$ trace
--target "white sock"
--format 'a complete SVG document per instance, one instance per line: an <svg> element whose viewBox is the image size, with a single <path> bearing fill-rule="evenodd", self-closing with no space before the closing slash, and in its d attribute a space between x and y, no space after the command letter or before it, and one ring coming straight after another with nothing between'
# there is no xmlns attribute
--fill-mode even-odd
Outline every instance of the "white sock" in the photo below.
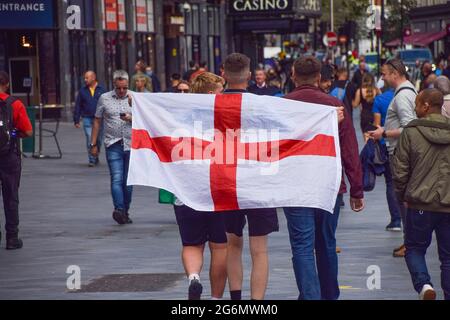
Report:
<svg viewBox="0 0 450 320"><path fill-rule="evenodd" d="M193 273L188 276L189 282L190 283L193 279L197 279L199 282L200 280L199 274L195 273Z"/></svg>
<svg viewBox="0 0 450 320"><path fill-rule="evenodd" d="M211 296L211 300L222 300L222 298L212 297Z"/></svg>

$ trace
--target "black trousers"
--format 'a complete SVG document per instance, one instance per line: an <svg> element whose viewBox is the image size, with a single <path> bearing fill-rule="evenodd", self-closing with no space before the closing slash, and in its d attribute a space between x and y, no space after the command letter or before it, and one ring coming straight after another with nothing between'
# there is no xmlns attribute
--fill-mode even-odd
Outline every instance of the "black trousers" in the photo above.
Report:
<svg viewBox="0 0 450 320"><path fill-rule="evenodd" d="M3 202L6 221L5 227L7 235L7 238L17 237L18 233L19 217L19 188L21 173L21 157L16 151L7 155L0 156L0 179Z"/></svg>

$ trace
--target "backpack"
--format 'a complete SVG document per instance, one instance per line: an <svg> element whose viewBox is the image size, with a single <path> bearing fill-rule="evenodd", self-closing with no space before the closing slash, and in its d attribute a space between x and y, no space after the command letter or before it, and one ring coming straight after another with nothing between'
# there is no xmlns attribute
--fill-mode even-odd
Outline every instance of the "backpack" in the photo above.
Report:
<svg viewBox="0 0 450 320"><path fill-rule="evenodd" d="M330 92L330 96L331 95L342 101L344 100L346 92L347 84L348 86L349 81L346 81L344 88L336 87Z"/></svg>
<svg viewBox="0 0 450 320"><path fill-rule="evenodd" d="M15 138L13 135L14 131L13 120L13 110L12 105L17 99L9 97L5 100L0 99L0 156L8 154L12 151L15 144Z"/></svg>

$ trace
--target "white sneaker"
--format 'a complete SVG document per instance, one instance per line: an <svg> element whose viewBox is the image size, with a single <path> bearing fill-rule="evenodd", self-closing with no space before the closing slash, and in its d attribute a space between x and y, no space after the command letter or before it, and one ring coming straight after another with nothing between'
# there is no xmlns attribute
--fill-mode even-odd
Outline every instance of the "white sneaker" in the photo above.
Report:
<svg viewBox="0 0 450 320"><path fill-rule="evenodd" d="M422 289L419 295L419 299L422 300L435 300L436 298L436 293L432 286L428 284L425 284Z"/></svg>

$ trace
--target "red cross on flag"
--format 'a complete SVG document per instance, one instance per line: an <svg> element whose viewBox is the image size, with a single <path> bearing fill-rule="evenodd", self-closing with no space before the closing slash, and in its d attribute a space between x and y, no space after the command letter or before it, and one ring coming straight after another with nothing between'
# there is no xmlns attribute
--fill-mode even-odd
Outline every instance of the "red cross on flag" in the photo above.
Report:
<svg viewBox="0 0 450 320"><path fill-rule="evenodd" d="M209 94L133 93L133 122L131 158L127 185L138 185L151 186L171 191L185 204L197 210L210 211L297 206L314 207L332 212L341 181L341 164L338 131L337 113L334 107L246 93L214 95Z"/></svg>

